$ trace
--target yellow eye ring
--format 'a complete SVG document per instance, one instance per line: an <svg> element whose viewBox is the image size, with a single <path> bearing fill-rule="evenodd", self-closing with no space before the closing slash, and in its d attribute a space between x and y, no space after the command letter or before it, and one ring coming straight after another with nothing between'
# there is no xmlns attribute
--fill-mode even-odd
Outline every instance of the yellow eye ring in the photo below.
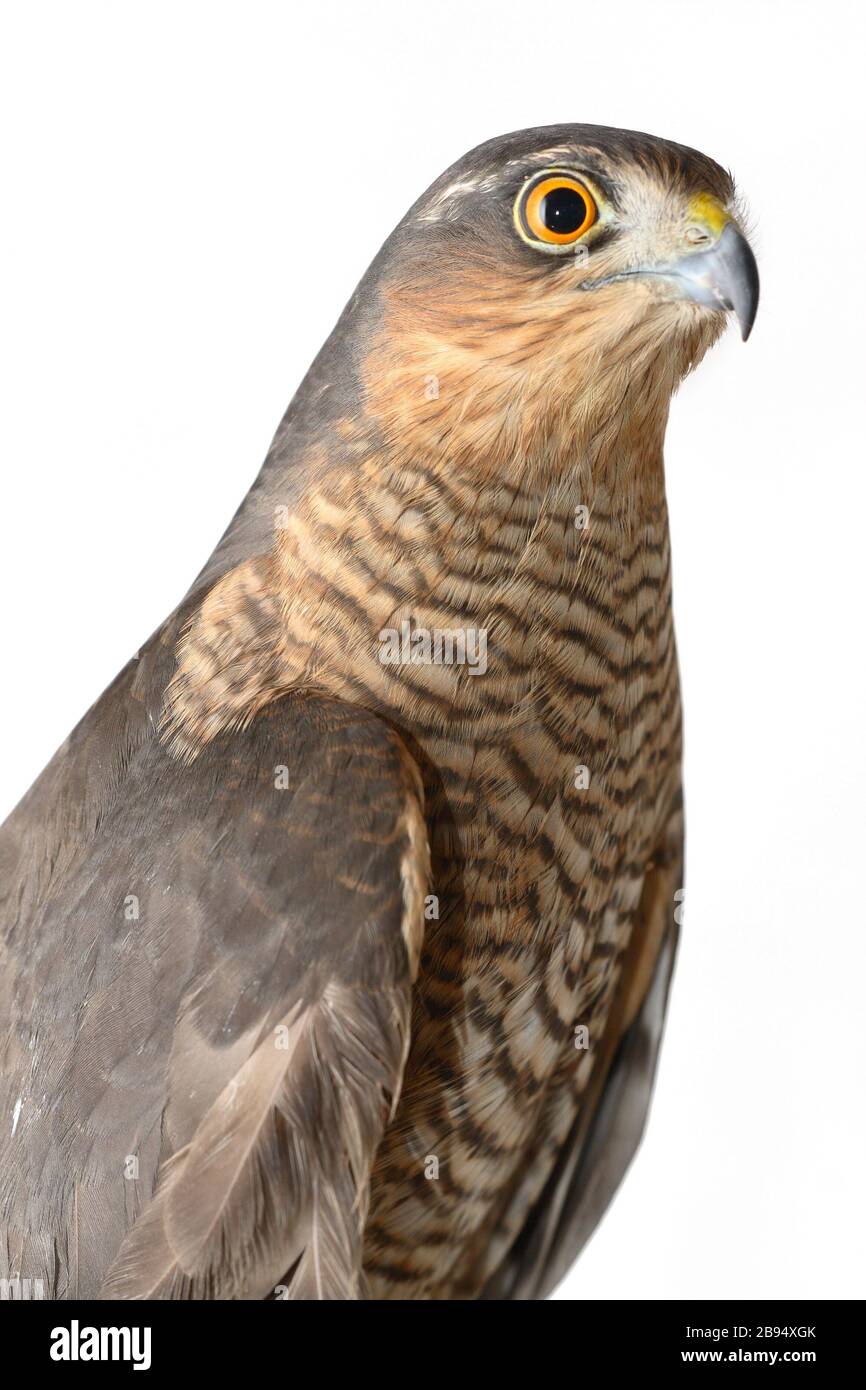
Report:
<svg viewBox="0 0 866 1390"><path fill-rule="evenodd" d="M564 251L574 245L597 220L598 210L594 197L583 181L569 171L559 170L545 170L528 181L520 191L514 206L515 225L522 238L530 244L549 251Z"/></svg>

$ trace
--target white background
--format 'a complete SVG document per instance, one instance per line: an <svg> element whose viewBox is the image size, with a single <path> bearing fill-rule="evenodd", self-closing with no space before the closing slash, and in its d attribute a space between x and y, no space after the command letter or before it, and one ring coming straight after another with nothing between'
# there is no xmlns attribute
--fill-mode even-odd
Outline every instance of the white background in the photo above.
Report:
<svg viewBox="0 0 866 1390"><path fill-rule="evenodd" d="M687 721L688 891L685 933L649 1135L616 1203L559 1295L568 1298L863 1296L864 784L863 688L864 326L863 5L737 0L720 3L483 4L47 3L3 5L0 27L0 128L3 132L0 234L0 492L3 677L0 683L0 815L8 812L91 701L183 594L253 479L284 406L378 246L416 195L463 150L510 128L572 120L639 128L701 148L732 169L751 206L764 293L754 334L745 347L733 329L675 400L667 446L677 616ZM341 191L343 217L321 217L321 177Z"/></svg>

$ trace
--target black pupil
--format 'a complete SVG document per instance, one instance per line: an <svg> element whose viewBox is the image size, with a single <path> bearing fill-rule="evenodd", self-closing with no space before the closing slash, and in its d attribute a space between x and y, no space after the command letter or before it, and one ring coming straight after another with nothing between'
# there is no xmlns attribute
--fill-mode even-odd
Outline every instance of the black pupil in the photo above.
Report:
<svg viewBox="0 0 866 1390"><path fill-rule="evenodd" d="M553 232L565 235L577 231L585 219L587 210L585 200L575 189L565 186L552 190L544 197L540 211L542 220L546 228Z"/></svg>

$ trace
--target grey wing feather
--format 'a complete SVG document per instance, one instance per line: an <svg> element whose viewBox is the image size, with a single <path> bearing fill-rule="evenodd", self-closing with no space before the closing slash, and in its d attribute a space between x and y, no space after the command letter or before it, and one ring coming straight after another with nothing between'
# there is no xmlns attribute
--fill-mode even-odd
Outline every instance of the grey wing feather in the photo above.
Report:
<svg viewBox="0 0 866 1390"><path fill-rule="evenodd" d="M408 1037L410 992L423 923L426 853L418 774L398 736L374 716L335 701L291 696L271 705L247 730L215 740L190 767L172 760L155 736L153 692L164 688L172 642L156 640L140 670L129 668L93 711L8 822L0 842L7 871L0 935L0 1001L5 1027L0 1049L0 1277L41 1280L47 1297L94 1297L102 1287L121 1297L266 1297L280 1279L298 1297L352 1297L363 1292L359 1250L369 1167L399 1090Z"/></svg>

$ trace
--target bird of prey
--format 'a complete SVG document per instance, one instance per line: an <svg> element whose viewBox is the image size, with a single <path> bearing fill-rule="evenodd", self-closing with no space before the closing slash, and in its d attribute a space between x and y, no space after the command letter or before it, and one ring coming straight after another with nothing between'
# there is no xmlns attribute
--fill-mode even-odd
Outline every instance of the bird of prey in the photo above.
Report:
<svg viewBox="0 0 866 1390"><path fill-rule="evenodd" d="M83 719L8 820L2 833L0 964L0 1275L56 1299L531 1299L545 1297L573 1261L614 1193L644 1130L683 900L680 712L662 447L671 395L735 314L746 337L757 309L758 276L729 174L703 154L649 135L578 124L512 133L479 146L433 182L383 245L289 406L258 477L193 588Z"/></svg>

